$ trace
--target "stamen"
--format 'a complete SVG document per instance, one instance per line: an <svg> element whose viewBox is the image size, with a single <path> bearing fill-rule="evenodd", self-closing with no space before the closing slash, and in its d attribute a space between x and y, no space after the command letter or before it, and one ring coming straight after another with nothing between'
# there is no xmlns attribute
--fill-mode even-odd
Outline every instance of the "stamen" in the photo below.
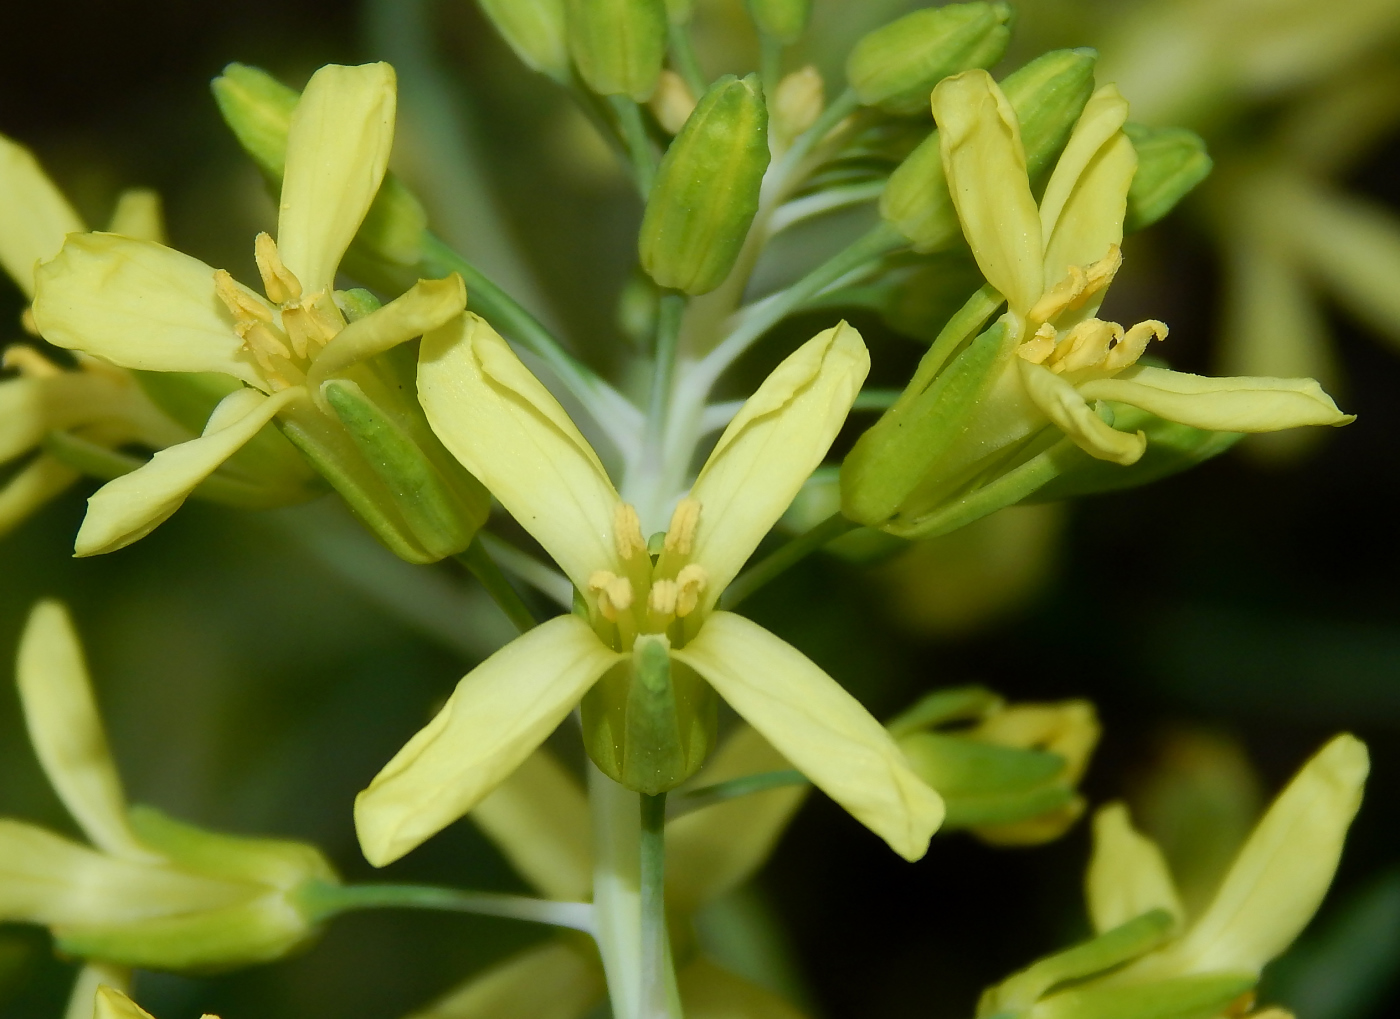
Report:
<svg viewBox="0 0 1400 1019"><path fill-rule="evenodd" d="M620 613L630 608L633 600L633 591L629 581L608 571L600 570L593 573L589 578L588 588L596 593L600 613L609 621L616 622Z"/></svg>
<svg viewBox="0 0 1400 1019"><path fill-rule="evenodd" d="M1044 293L1027 314L1027 322L1040 323L1052 321L1075 301L1083 292L1086 285L1085 271L1080 266L1070 266L1065 277Z"/></svg>
<svg viewBox="0 0 1400 1019"><path fill-rule="evenodd" d="M1116 323L1090 318L1077 323L1059 344L1049 366L1056 373L1070 372L1101 364L1123 337L1122 327Z"/></svg>
<svg viewBox="0 0 1400 1019"><path fill-rule="evenodd" d="M678 589L675 581L667 580L658 580L653 584L648 599L648 608L649 612L659 617L669 617L675 614L677 605Z"/></svg>
<svg viewBox="0 0 1400 1019"><path fill-rule="evenodd" d="M1131 327L1117 344L1109 351L1104 363L1104 367L1114 372L1131 366L1141 357L1149 343L1154 339L1162 340L1166 338L1169 332L1167 325L1159 320L1144 320Z"/></svg>
<svg viewBox="0 0 1400 1019"><path fill-rule="evenodd" d="M646 554L646 544L642 536L638 514L632 505L624 502L620 502L615 506L613 523L615 547L619 558L625 561L630 559L639 552Z"/></svg>
<svg viewBox="0 0 1400 1019"><path fill-rule="evenodd" d="M1041 364L1054 353L1056 344L1057 332L1053 325L1047 322L1041 324L1032 338L1019 346L1016 351L1021 358L1032 363Z"/></svg>
<svg viewBox="0 0 1400 1019"><path fill-rule="evenodd" d="M696 609L700 597L708 583L708 575L706 570L698 564L689 564L681 570L676 579L677 592L675 613L677 617L685 617Z"/></svg>
<svg viewBox="0 0 1400 1019"><path fill-rule="evenodd" d="M690 555L693 548L695 531L697 526L702 504L696 499L688 496L678 503L673 513L664 544L664 551L684 556Z"/></svg>
<svg viewBox="0 0 1400 1019"><path fill-rule="evenodd" d="M220 269L215 271L214 280L216 294L229 310L237 322L250 321L272 322L273 318L271 311L267 307L237 284L226 270Z"/></svg>
<svg viewBox="0 0 1400 1019"><path fill-rule="evenodd" d="M264 285L264 290L269 300L278 305L282 305L300 298L302 294L302 287L296 276L286 267L281 258L275 242L267 233L263 232L258 235L255 241L255 260Z"/></svg>
<svg viewBox="0 0 1400 1019"><path fill-rule="evenodd" d="M62 369L31 347L18 343L7 348L0 360L0 367L17 371L20 376L28 378L49 378L62 374Z"/></svg>

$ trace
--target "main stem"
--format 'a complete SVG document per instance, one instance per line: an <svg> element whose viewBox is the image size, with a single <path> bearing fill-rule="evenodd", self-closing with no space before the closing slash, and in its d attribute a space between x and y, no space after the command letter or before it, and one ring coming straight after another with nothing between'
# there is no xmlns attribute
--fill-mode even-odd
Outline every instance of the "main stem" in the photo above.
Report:
<svg viewBox="0 0 1400 1019"><path fill-rule="evenodd" d="M679 998L671 955L665 913L664 878L666 793L655 795L641 794L640 800L640 893L642 969L641 1004L644 1019L663 1019L680 1016Z"/></svg>

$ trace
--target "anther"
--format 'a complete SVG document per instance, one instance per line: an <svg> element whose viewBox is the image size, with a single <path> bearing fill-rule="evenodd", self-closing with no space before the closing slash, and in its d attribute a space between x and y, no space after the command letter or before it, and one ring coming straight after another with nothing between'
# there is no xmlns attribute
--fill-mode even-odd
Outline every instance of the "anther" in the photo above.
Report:
<svg viewBox="0 0 1400 1019"><path fill-rule="evenodd" d="M629 581L608 571L601 570L593 572L588 581L588 588L596 593L599 610L606 620L616 622L620 613L630 608L633 600L633 591Z"/></svg>
<svg viewBox="0 0 1400 1019"><path fill-rule="evenodd" d="M281 258L275 242L268 233L264 232L258 235L255 241L255 260L264 285L264 292L273 303L281 305L298 300L302 295L302 287L296 276L286 267Z"/></svg>
<svg viewBox="0 0 1400 1019"><path fill-rule="evenodd" d="M667 617L672 616L676 613L678 590L676 582L669 580L658 580L653 584L648 599L648 608L649 612L659 617Z"/></svg>
<svg viewBox="0 0 1400 1019"><path fill-rule="evenodd" d="M253 296L240 287L226 270L220 269L214 272L215 293L238 322L272 322L272 312Z"/></svg>
<svg viewBox="0 0 1400 1019"><path fill-rule="evenodd" d="M664 544L664 551L684 556L690 555L693 549L694 537L701 509L700 503L697 499L687 496L678 503L673 513Z"/></svg>
<svg viewBox="0 0 1400 1019"><path fill-rule="evenodd" d="M1056 344L1057 332L1054 326L1047 322L1041 324L1032 338L1021 344L1017 349L1017 354L1023 359L1032 363L1041 364L1054 353Z"/></svg>
<svg viewBox="0 0 1400 1019"><path fill-rule="evenodd" d="M680 571L675 580L677 591L675 613L677 617L685 617L695 610L699 602L700 597L708 583L708 575L705 569L697 564L689 564Z"/></svg>
<svg viewBox="0 0 1400 1019"><path fill-rule="evenodd" d="M639 552L646 554L646 544L642 536L638 514L632 505L624 502L620 502L615 506L613 524L615 547L620 560L629 560Z"/></svg>
<svg viewBox="0 0 1400 1019"><path fill-rule="evenodd" d="M1058 346L1049 366L1056 373L1070 372L1102 364L1110 351L1122 340L1123 328L1116 323L1090 318L1076 324Z"/></svg>

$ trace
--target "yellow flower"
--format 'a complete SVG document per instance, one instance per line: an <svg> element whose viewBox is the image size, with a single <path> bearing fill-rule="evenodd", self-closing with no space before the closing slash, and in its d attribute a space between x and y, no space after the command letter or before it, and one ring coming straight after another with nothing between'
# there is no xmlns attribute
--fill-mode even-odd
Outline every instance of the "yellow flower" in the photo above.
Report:
<svg viewBox="0 0 1400 1019"><path fill-rule="evenodd" d="M418 389L429 420L447 447L559 563L581 596L581 612L552 619L513 642L466 675L442 712L398 753L356 801L357 826L365 855L378 866L396 859L469 810L516 768L582 699L586 745L596 765L631 788L654 793L675 785L701 765L712 731L716 691L798 769L909 860L922 856L944 813L940 798L915 776L887 733L860 704L800 652L745 618L714 608L720 595L820 461L834 438L867 371L868 356L858 332L843 323L814 337L780 364L732 420L663 535L644 536L635 510L620 498L593 450L558 404L485 321L469 313L423 338Z"/></svg>
<svg viewBox="0 0 1400 1019"><path fill-rule="evenodd" d="M1086 880L1088 908L1098 939L1039 962L984 993L977 1016L1026 1016L1032 1019L1077 1019L1081 1016L1237 1016L1252 1003L1252 990L1264 965L1284 952L1311 919L1332 881L1350 824L1359 807L1369 764L1366 746L1350 735L1339 735L1308 761L1265 813L1239 851L1208 905L1197 917L1188 917L1159 847L1133 828L1125 808L1117 803L1099 810L1094 823L1095 846ZM1136 950L1122 951L1135 927L1145 933ZM1256 1014L1256 1019L1286 1014L1269 1010Z"/></svg>
<svg viewBox="0 0 1400 1019"><path fill-rule="evenodd" d="M59 951L91 961L95 968L83 976L114 981L126 966L175 970L239 966L279 958L306 941L316 930L296 901L296 891L308 881L336 882L336 875L316 848L298 843L228 836L199 830L144 806L128 810L91 689L80 646L65 609L56 602L41 602L35 607L21 640L16 667L20 697L32 745L51 785L91 844L87 846L17 819L0 819L0 921L35 923L50 928Z"/></svg>
<svg viewBox="0 0 1400 1019"><path fill-rule="evenodd" d="M466 295L460 277L420 282L401 297L348 325L333 291L335 273L382 181L392 144L395 110L394 70L383 63L351 67L329 65L313 75L292 117L279 211L278 240L259 234L254 250L266 298L239 284L229 274L158 243L102 233L71 235L59 255L39 268L33 316L43 336L57 345L84 351L123 367L163 372L215 372L245 383L218 404L200 437L160 451L147 465L104 486L92 499L75 547L79 556L112 551L141 538L177 510L191 491L278 415L296 431L317 435L333 423L320 387L329 377L442 323L463 310Z"/></svg>
<svg viewBox="0 0 1400 1019"><path fill-rule="evenodd" d="M804 787L785 787L729 800L680 816L667 824L667 900L684 1015L729 1015L797 1019L800 1015L790 1004L709 959L696 946L691 920L700 909L747 881L763 863L805 795ZM547 897L575 902L589 898L593 863L588 834L588 805L579 783L541 747L469 815L528 882ZM605 998L605 976L596 948L585 938L567 934L520 952L468 979L428 1007L414 1012L411 1019L528 1019L544 1014L560 1019L585 1016ZM696 780L697 787L790 767L752 728L741 727L728 738Z"/></svg>

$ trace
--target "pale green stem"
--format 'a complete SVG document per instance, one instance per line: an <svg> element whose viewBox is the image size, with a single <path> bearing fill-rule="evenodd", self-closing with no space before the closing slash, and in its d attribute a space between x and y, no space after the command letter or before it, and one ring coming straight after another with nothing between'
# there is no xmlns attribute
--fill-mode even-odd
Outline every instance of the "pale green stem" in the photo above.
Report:
<svg viewBox="0 0 1400 1019"><path fill-rule="evenodd" d="M469 891L433 886L383 884L341 885L316 882L297 891L298 903L317 921L350 911L378 908L409 908L459 912L500 917L569 928L595 934L594 906L581 902L562 902L508 894Z"/></svg>
<svg viewBox="0 0 1400 1019"><path fill-rule="evenodd" d="M685 82L696 100L703 96L707 88L707 83L695 53L688 26L672 23L669 27L669 39L671 60L675 70Z"/></svg>
<svg viewBox="0 0 1400 1019"><path fill-rule="evenodd" d="M759 34L760 48L760 75L764 90L770 97L781 79L782 43L761 30Z"/></svg>
<svg viewBox="0 0 1400 1019"><path fill-rule="evenodd" d="M775 551L755 566L741 574L724 592L720 600L721 608L732 609L758 589L816 550L858 526L837 512Z"/></svg>
<svg viewBox="0 0 1400 1019"><path fill-rule="evenodd" d="M519 632L523 633L533 628L537 622L532 612L502 572L499 566L484 546L478 533L465 551L455 556L483 586Z"/></svg>
<svg viewBox="0 0 1400 1019"><path fill-rule="evenodd" d="M587 766L590 811L592 820L594 863L593 899L597 929L596 936L606 978L614 1019L644 1019L641 1010L642 953L640 875L640 807L638 794L621 787L590 762Z"/></svg>
<svg viewBox="0 0 1400 1019"><path fill-rule="evenodd" d="M807 784L808 780L801 772L791 769L785 769L748 775L681 793L672 798L672 805L668 813L671 819L732 799L768 791L773 789Z"/></svg>
<svg viewBox="0 0 1400 1019"><path fill-rule="evenodd" d="M614 95L606 97L617 117L620 134L627 153L637 187L644 201L650 193L656 175L657 159L655 149L648 135L638 103L627 96Z"/></svg>
<svg viewBox="0 0 1400 1019"><path fill-rule="evenodd" d="M792 145L783 153L773 171L776 179L785 180L795 176L795 169L838 124L861 106L853 89L848 88L831 102L809 129L795 139Z"/></svg>
<svg viewBox="0 0 1400 1019"><path fill-rule="evenodd" d="M642 960L641 1012L645 1019L664 1019L680 1016L679 996L671 954L665 914L664 882L666 794L640 795L640 893Z"/></svg>

